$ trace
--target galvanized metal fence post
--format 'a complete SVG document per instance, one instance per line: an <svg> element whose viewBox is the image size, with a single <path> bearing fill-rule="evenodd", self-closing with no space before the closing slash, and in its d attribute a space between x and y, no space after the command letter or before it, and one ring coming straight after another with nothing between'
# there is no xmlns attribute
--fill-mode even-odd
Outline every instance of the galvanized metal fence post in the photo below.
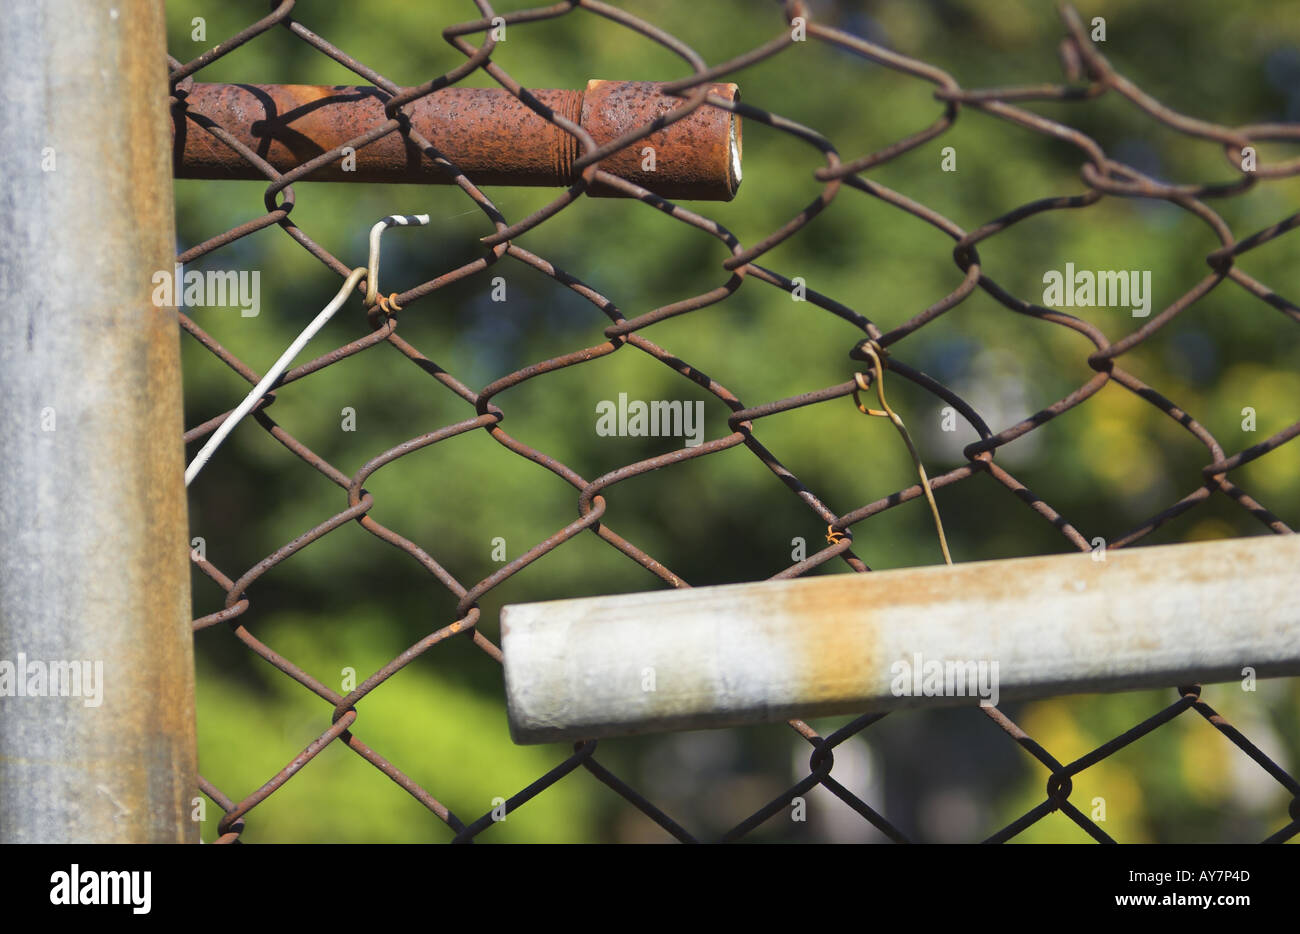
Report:
<svg viewBox="0 0 1300 934"><path fill-rule="evenodd" d="M0 313L0 768L0 842L197 841L197 825L190 818L196 780L193 684L178 332L176 310L151 304L151 274L172 267L174 232L163 10L161 0L52 0L12 6L0 20L0 121L6 140L0 159L0 278L6 303Z"/></svg>

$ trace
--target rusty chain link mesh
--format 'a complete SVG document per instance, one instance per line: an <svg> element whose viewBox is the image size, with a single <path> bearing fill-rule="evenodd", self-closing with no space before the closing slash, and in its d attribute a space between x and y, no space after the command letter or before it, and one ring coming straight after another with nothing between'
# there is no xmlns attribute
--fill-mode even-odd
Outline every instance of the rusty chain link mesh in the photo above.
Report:
<svg viewBox="0 0 1300 934"><path fill-rule="evenodd" d="M1297 125L1221 126L1182 115L1160 104L1118 73L1094 46L1074 10L1065 8L1061 57L1071 84L965 90L945 70L820 23L799 2L787 2L773 22L771 41L723 64L709 66L680 40L617 8L592 0L575 0L502 16L512 28L543 19L594 14L680 55L693 74L667 86L694 107L728 107L750 121L797 138L821 152L820 193L809 205L758 242L744 245L719 224L604 172L585 138L582 181L531 216L512 220L401 118L402 105L482 71L518 97L522 88L491 56L493 9L486 0L474 0L482 18L446 27L442 36L465 56L464 64L408 92L291 17L294 0L284 0L269 14L188 63L170 57L173 109L181 108L193 128L219 138L266 175L265 214L185 250L176 260L186 264L274 224L342 279L351 270L292 221L293 183L317 167L344 157L340 146L283 175L202 114L184 109L186 87L204 67L269 30L285 30L387 93L390 118L349 143L359 149L389 134L406 132L495 226L479 258L455 268L430 268L427 280L396 297L409 310L444 287L511 260L533 268L584 298L610 321L598 342L502 375L476 393L401 337L398 314L370 316L370 332L288 371L276 390L288 393L299 379L387 343L465 402L466 417L376 454L352 475L323 460L258 408L253 414L261 429L340 489L338 512L236 575L192 554L200 571L225 593L225 609L195 620L194 629L225 626L249 649L333 707L332 725L258 789L221 789L204 779L200 789L223 810L219 840L237 842L256 807L297 775L329 743L342 743L408 792L463 843L493 828L492 813L459 815L351 730L365 711L365 697L408 664L460 633L498 663L501 650L480 631L479 598L534 561L581 535L596 535L671 588L689 586L664 564L607 525L608 490L631 477L743 445L832 531L829 545L773 576L792 579L837 558L857 573L871 570L852 552L854 526L923 494L918 484L866 504L830 505L808 488L760 441L761 418L852 394L854 379L790 398L746 401L649 337L656 323L721 303L743 286L793 291L796 282L758 262L771 248L803 231L846 187L919 218L953 239L952 260L965 276L958 288L887 333L858 311L808 289L805 300L862 332L850 356L861 361L868 339L887 351L886 367L954 408L981 438L963 451L968 463L932 477L936 491L984 473L1082 552L1092 547L1075 526L995 461L995 452L1116 383L1173 419L1205 448L1205 463L1190 492L1108 543L1109 548L1132 546L1163 524L1219 495L1279 535L1293 530L1230 478L1230 472L1297 437L1300 421L1248 448L1228 452L1193 416L1122 367L1119 360L1215 288L1237 289L1300 324L1300 308L1239 268L1236 259L1300 226L1300 212L1239 238L1209 203L1300 173L1300 158L1242 169L1243 149L1266 140L1300 140ZM1187 211L1212 228L1221 245L1205 258L1210 270L1190 289L1129 334L1109 335L1088 322L1010 294L985 272L977 248L983 241L1040 212L1084 210L1108 197L1159 199ZM455 616L342 695L263 643L242 624L252 585L287 558L351 521L407 554L459 600ZM374 501L363 485L376 471L404 456L479 429L500 444L500 457L523 457L565 480L575 491L578 518L481 581L461 582L444 569L435 552L369 516ZM643 353L703 387L731 411L728 435L589 478L503 431L495 397L514 386L621 351ZM611 299L512 241L562 210L583 210L584 188L598 180L638 199L687 236L703 232L727 246L723 285L627 319ZM1013 426L991 426L956 392L907 364L905 338L961 304L978 288L1027 321L1074 330L1096 346L1086 361L1096 374L1058 401ZM934 86L935 115L929 125L875 152L845 158L815 130L751 102L733 103L691 91L791 47L802 16L807 41L837 48ZM919 201L875 182L866 173L947 132L964 110L1006 121L1077 147L1086 194L1033 200L969 231ZM1082 107L1103 94L1120 95L1171 131L1222 144L1235 180L1216 184L1165 184L1109 156L1085 133L1017 106L1022 101L1063 101ZM1186 712L1199 714L1290 793L1289 820L1268 838L1283 842L1300 832L1300 783L1200 699L1199 685L1185 685L1168 706L1072 762L1061 762L995 707L984 712L1048 772L1047 793L1039 804L988 838L1002 842L1058 810L1099 842L1112 839L1069 798L1075 776ZM870 713L825 736L798 719L789 725L809 743L808 775L724 834L724 840L740 839L819 783L895 842L907 837L832 774L835 747L883 718ZM583 742L569 757L506 800L507 812L520 808L572 772L583 769L682 842L697 837L601 763L596 742ZM181 313L183 331L252 385L260 375ZM186 444L209 436L229 413L221 413L186 431Z"/></svg>

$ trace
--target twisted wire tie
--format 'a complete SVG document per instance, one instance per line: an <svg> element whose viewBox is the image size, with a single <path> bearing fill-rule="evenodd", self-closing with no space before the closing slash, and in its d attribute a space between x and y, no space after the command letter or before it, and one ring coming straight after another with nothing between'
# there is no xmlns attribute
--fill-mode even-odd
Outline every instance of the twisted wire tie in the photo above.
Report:
<svg viewBox="0 0 1300 934"><path fill-rule="evenodd" d="M940 515L924 466L909 433L902 420L889 405L884 394L882 357L887 356L886 351L872 338L861 345L863 350L871 357L874 373L874 382L881 409L871 409L865 406L858 394L871 388L863 372L854 373L855 386L852 393L857 409L865 415L888 418L900 433L910 453L933 517L945 563L953 565ZM833 528L828 526L828 540L835 544L842 536L832 539Z"/></svg>

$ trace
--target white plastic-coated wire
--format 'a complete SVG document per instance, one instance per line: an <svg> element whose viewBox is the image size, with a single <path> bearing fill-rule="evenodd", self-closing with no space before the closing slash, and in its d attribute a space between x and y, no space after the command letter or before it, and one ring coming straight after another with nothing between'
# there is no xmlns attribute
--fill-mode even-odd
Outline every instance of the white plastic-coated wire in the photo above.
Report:
<svg viewBox="0 0 1300 934"><path fill-rule="evenodd" d="M389 226L426 225L430 222L430 216L426 214L419 215L388 215L372 227L369 237L369 273L367 283L367 293L365 301L367 306L373 305L377 299L380 237Z"/></svg>
<svg viewBox="0 0 1300 934"><path fill-rule="evenodd" d="M364 267L358 267L349 276L334 298L297 337L234 411L222 423L204 445L188 466L185 473L185 483L187 487L202 469L220 445L242 419L255 407L258 402L280 377L297 355L310 340L330 319L345 302L357 284L368 272Z"/></svg>
<svg viewBox="0 0 1300 934"><path fill-rule="evenodd" d="M370 249L368 267L359 267L353 270L329 304L319 313L295 339L234 411L221 424L186 468L185 483L187 488L203 468L224 440L276 382L306 345L343 305L363 276L368 282L366 305L373 305L378 292L379 244L383 231L390 226L425 225L429 223L429 215L390 215L372 226L369 239Z"/></svg>

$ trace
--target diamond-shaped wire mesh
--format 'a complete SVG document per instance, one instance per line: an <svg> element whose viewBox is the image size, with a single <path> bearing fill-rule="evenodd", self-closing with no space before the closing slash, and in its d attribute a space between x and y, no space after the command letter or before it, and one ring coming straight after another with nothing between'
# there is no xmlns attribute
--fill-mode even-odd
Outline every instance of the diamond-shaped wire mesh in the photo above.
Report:
<svg viewBox="0 0 1300 934"><path fill-rule="evenodd" d="M460 842L472 840L576 771L603 783L679 841L698 837L599 760L597 742L587 742L493 809L459 816L405 769L362 739L368 696L406 666L457 639L472 640L485 664L500 663L501 651L484 633L479 599L536 561L581 537L597 537L647 571L646 586L689 587L672 569L673 555L652 555L617 532L616 486L649 472L745 447L773 476L773 490L799 499L829 531L828 544L771 577L793 578L838 561L855 573L871 570L853 551L853 537L870 520L923 495L917 483L866 503L829 505L762 443L763 418L841 399L847 431L861 430L846 402L855 385L850 364L842 382L784 399L746 400L688 360L650 337L661 322L724 305L743 289L794 293L857 332L843 348L860 361L866 340L887 351L888 372L951 407L980 437L963 451L966 463L932 477L936 492L973 481L1008 510L1030 509L1080 553L1093 549L1092 539L996 460L1000 450L1094 398L1111 382L1164 414L1206 450L1199 476L1177 478L1187 492L1107 542L1109 549L1132 546L1172 520L1213 501L1234 505L1271 533L1291 534L1289 526L1231 478L1231 473L1300 435L1300 420L1241 450L1226 449L1193 415L1122 366L1122 357L1148 342L1213 290L1231 290L1243 308L1300 323L1300 308L1240 268L1244 256L1300 226L1297 212L1239 237L1211 204L1256 195L1300 173L1300 158L1245 167L1259 142L1300 140L1300 125L1223 126L1175 113L1129 82L1100 52L1078 15L1066 8L1061 49L1070 83L986 89L964 88L944 69L821 22L799 1L758 7L772 17L770 41L729 61L709 66L679 39L618 8L588 0L499 14L484 0L475 0L480 18L444 28L443 37L466 58L463 66L407 91L296 19L294 0L286 2L190 62L170 58L173 113L188 122L188 132L212 134L266 176L265 213L182 251L177 262L192 263L275 225L341 280L352 269L294 222L295 183L319 167L345 158L344 146L316 156L291 172L279 173L208 117L186 106L186 91L204 68L274 30L286 32L382 91L391 116L347 144L357 151L391 134L404 134L435 163L443 155L401 119L402 106L480 72L519 97L524 89L492 56L494 24L509 28L512 47L529 42L529 27L541 21L588 16L679 56L692 74L666 86L696 107L723 107L740 114L754 133L785 134L820 151L825 163L814 175L821 188L812 202L753 243L743 243L702 211L684 209L582 161L583 180L529 217L506 218L489 197L449 163L444 170L494 228L476 259L450 268L423 257L424 281L396 295L399 312L356 319L355 338L287 371L274 393L311 392L299 382L354 357L388 367L395 350L463 404L463 417L417 434L348 471L328 462L275 422L262 404L252 418L275 441L339 488L336 502L319 504L324 519L245 570L232 572L195 553L195 565L224 595L224 608L194 620L196 631L220 626L334 711L330 726L257 789L200 787L222 810L220 841L237 842L261 804L290 782L312 782L310 761L331 744L344 745L402 787ZM1035 303L1000 286L981 262L979 247L1015 225L1044 212L1066 211L1083 224L1090 208L1110 199L1139 199L1172 205L1207 223L1219 240L1202 278L1127 334L1111 334L1076 316ZM259 640L245 616L257 603L257 582L287 559L351 522L403 553L458 600L454 614L344 694ZM392 462L481 431L491 435L502 458L523 458L571 485L578 517L480 581L461 581L445 568L439 542L416 541L375 519L367 481ZM497 397L525 383L617 353L643 354L701 388L729 410L727 433L590 478L501 427L511 409ZM815 229L817 216L837 199L858 194L913 216L949 237L961 284L895 328L883 331L868 315L759 262L778 245ZM532 269L589 302L593 321L609 320L589 344L502 374L477 392L402 336L400 321L445 287L511 263ZM587 187L599 180L658 214L666 236L716 238L728 251L717 286L627 319L611 297L516 242L560 213L584 211ZM1005 327L1069 329L1092 345L1086 359L1093 375L1056 402L1011 425L991 424L953 389L908 363L908 338L981 290L1011 313ZM1000 121L1057 139L1078 152L1085 192L1022 203L972 230L873 178L873 172L950 133L959 118ZM934 112L916 114L916 132L867 154L844 156L820 133L751 99L691 98L690 91L762 61L787 56L800 41L817 46L847 69L873 63L933 88ZM1199 685L1186 685L1169 705L1072 762L1059 760L996 707L983 712L1044 768L1048 791L1039 804L988 838L1004 842L1056 811L1102 842L1112 838L1070 794L1077 776L1186 712L1199 714L1291 795L1290 820L1268 837L1283 842L1300 832L1300 783L1201 700ZM1167 184L1111 156L1089 134L1021 106L1029 102L1056 102L1086 111L1101 97L1123 98L1167 131L1222 145L1232 180L1213 184ZM725 841L743 838L820 784L892 841L909 837L833 774L834 749L884 718L869 713L826 735L797 719L789 726L808 743L808 774L723 834ZM184 332L251 385L262 375L181 313ZM185 443L201 441L222 424L226 411L188 429ZM238 483L217 464L204 476L207 483ZM747 189L740 197L762 198L767 192Z"/></svg>

